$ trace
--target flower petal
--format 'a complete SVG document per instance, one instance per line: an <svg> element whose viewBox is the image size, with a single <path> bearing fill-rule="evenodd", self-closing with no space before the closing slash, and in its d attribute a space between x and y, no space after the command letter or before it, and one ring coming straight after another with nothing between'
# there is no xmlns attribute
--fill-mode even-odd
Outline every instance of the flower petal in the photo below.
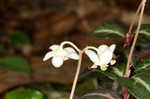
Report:
<svg viewBox="0 0 150 99"><path fill-rule="evenodd" d="M116 62L117 61L112 59L110 62L110 65L114 65Z"/></svg>
<svg viewBox="0 0 150 99"><path fill-rule="evenodd" d="M110 50L107 50L99 56L100 58L100 64L103 65L105 64L106 65L111 61L113 54Z"/></svg>
<svg viewBox="0 0 150 99"><path fill-rule="evenodd" d="M79 58L79 56L73 48L69 47L63 49L67 52L67 57L71 58L72 59L78 60Z"/></svg>
<svg viewBox="0 0 150 99"><path fill-rule="evenodd" d="M89 68L97 68L98 66L94 64Z"/></svg>
<svg viewBox="0 0 150 99"><path fill-rule="evenodd" d="M114 52L114 51L116 47L116 46L117 45L113 44L108 48L112 51L110 52Z"/></svg>
<svg viewBox="0 0 150 99"><path fill-rule="evenodd" d="M70 47L67 47L63 49L69 53L72 53L76 51L74 49Z"/></svg>
<svg viewBox="0 0 150 99"><path fill-rule="evenodd" d="M52 45L48 48L51 49L53 51L58 49L59 47L59 45L55 44L53 45Z"/></svg>
<svg viewBox="0 0 150 99"><path fill-rule="evenodd" d="M79 59L79 55L76 53L71 53L66 56L72 59L78 60Z"/></svg>
<svg viewBox="0 0 150 99"><path fill-rule="evenodd" d="M85 52L93 63L97 65L99 63L99 59L98 56L94 51L90 50L86 50Z"/></svg>
<svg viewBox="0 0 150 99"><path fill-rule="evenodd" d="M54 55L53 51L49 51L51 52L47 52L43 59L43 61L45 61L54 56Z"/></svg>
<svg viewBox="0 0 150 99"><path fill-rule="evenodd" d="M98 48L98 54L101 54L109 48L107 45L100 45Z"/></svg>
<svg viewBox="0 0 150 99"><path fill-rule="evenodd" d="M62 65L64 60L63 61L63 56L54 56L52 59L52 65L53 63L54 67L58 68L62 66L60 65Z"/></svg>

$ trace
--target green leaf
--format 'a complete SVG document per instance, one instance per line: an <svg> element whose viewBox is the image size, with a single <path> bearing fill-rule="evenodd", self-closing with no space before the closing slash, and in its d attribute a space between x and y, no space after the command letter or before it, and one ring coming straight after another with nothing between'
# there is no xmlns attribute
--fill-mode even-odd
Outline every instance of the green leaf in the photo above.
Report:
<svg viewBox="0 0 150 99"><path fill-rule="evenodd" d="M12 34L11 39L13 43L18 44L29 44L30 42L30 37L28 36L26 32L21 31L17 30L18 31L14 31Z"/></svg>
<svg viewBox="0 0 150 99"><path fill-rule="evenodd" d="M150 75L150 68L148 68L144 70L139 73L136 74L136 75L131 78L118 78L117 80L119 83L120 84L125 87L128 88L129 92L134 96L137 98L135 99L149 99L150 97L150 79L149 81Z"/></svg>
<svg viewBox="0 0 150 99"><path fill-rule="evenodd" d="M6 70L8 71L15 72L30 72L28 73L32 72L32 70L30 66L27 61L20 57L14 56L6 56L8 57L0 58L0 66Z"/></svg>
<svg viewBox="0 0 150 99"><path fill-rule="evenodd" d="M139 36L138 40L140 40L140 41L150 44L147 42L150 42L150 24L142 24L139 32ZM134 28L133 33L136 33L136 29L135 30Z"/></svg>
<svg viewBox="0 0 150 99"><path fill-rule="evenodd" d="M0 44L0 54L2 51L3 53L5 49L3 45Z"/></svg>
<svg viewBox="0 0 150 99"><path fill-rule="evenodd" d="M114 25L106 24L101 26L100 26L95 29L94 32L94 36L99 37L123 37L126 35L123 33L126 33L122 30L124 29L121 29L118 25Z"/></svg>
<svg viewBox="0 0 150 99"><path fill-rule="evenodd" d="M142 35L150 36L150 24L142 24L140 29L139 34L144 34Z"/></svg>
<svg viewBox="0 0 150 99"><path fill-rule="evenodd" d="M125 68L126 68L125 64L119 64L115 65L109 68L105 71L101 71L100 69L100 73L101 72L105 75L109 77L111 79L115 80L119 78L119 77L123 77L124 71L125 73Z"/></svg>
<svg viewBox="0 0 150 99"><path fill-rule="evenodd" d="M145 59L141 60L141 61L135 68L135 72L140 71L138 70L147 69L145 68L150 67L150 58Z"/></svg>
<svg viewBox="0 0 150 99"><path fill-rule="evenodd" d="M7 94L6 99L44 99L44 97L42 93L36 90L27 89L27 90L22 91L16 90L12 91Z"/></svg>

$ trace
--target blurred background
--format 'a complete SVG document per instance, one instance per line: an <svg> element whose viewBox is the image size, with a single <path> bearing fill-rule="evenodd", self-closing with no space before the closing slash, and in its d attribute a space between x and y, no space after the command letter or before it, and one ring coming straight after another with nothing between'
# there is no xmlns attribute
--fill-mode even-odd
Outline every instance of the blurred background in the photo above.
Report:
<svg viewBox="0 0 150 99"><path fill-rule="evenodd" d="M140 2L139 0L0 0L0 65L0 99L5 99L5 96L9 93L14 90L22 90L31 89L30 91L37 90L41 92L45 99L67 99L69 95L70 89L72 84L76 69L77 61L71 60L66 61L62 67L58 69L54 68L51 63L51 60L44 62L42 60L44 56L49 50L49 46L53 44L58 44L64 40L68 40L73 42L81 49L88 45L98 46L102 44L117 44L117 49L122 50L123 38L97 38L92 35L92 31L98 26L105 24L117 24L124 28L127 33L130 22L133 18L137 8ZM121 99L120 90L112 91L112 81L103 75L96 71L92 71L87 68L93 64L85 55L84 60L82 64L81 74L79 78L79 81L76 92L76 99L104 99L99 97L91 98L87 98L83 96L85 94L89 92L93 92L97 91L101 94L101 90L105 94L109 93L110 96L114 97L114 99ZM150 23L150 1L147 1L147 5L145 11L143 19L143 23ZM19 99L18 97L13 99ZM36 99L42 99L41 97ZM27 66L24 67L25 63Z"/></svg>

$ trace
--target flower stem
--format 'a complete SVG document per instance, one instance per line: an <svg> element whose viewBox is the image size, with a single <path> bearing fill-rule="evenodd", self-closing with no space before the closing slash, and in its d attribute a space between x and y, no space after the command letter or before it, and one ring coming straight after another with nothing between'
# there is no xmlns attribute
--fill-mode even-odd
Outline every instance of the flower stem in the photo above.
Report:
<svg viewBox="0 0 150 99"><path fill-rule="evenodd" d="M132 56L135 46L138 36L140 29L142 21L143 14L145 6L146 0L143 0L142 2L142 6L139 19L138 25L136 31L135 38L134 36L133 44L132 44L128 58L126 69L126 73L125 73L124 77L129 77L130 75L130 65Z"/></svg>
<svg viewBox="0 0 150 99"><path fill-rule="evenodd" d="M139 5L135 15L130 25L128 32L126 34L124 42L124 46L125 48L129 48L132 42L133 37L132 37L131 33L133 28L133 26L135 23L138 16L140 10L142 6L142 3L139 4L141 5Z"/></svg>
<svg viewBox="0 0 150 99"><path fill-rule="evenodd" d="M84 50L84 51L89 49L96 50L94 51L98 52L98 49L92 46L87 46Z"/></svg>
<svg viewBox="0 0 150 99"><path fill-rule="evenodd" d="M141 9L140 16L139 17L138 26L137 27L135 36L132 44L128 58L127 64L126 67L126 71L124 77L128 78L130 75L130 65L132 57L132 56L135 46L137 40L141 25L144 11L145 6L146 2L146 0L142 0L141 4L140 4L138 9L136 15L137 16L139 10ZM123 99L128 99L129 97L128 90L126 88L122 88L123 94ZM128 34L129 33L131 33L132 28L135 21L134 19L130 26Z"/></svg>
<svg viewBox="0 0 150 99"><path fill-rule="evenodd" d="M78 63L76 72L74 80L72 87L71 93L69 99L73 99L74 94L77 82L80 71L81 64L83 52L85 51L81 50L83 51L79 51L80 57Z"/></svg>
<svg viewBox="0 0 150 99"><path fill-rule="evenodd" d="M84 52L89 49L94 49L92 50L98 51L97 48L90 46L88 46L82 50L79 50L79 54L80 56L78 62L76 73L74 79L71 92L69 99L73 99L74 94L77 82L79 75L81 66L82 58Z"/></svg>
<svg viewBox="0 0 150 99"><path fill-rule="evenodd" d="M127 34L129 34L130 35L133 28L133 26L135 23L140 10L142 6L142 3L139 4L141 5L139 5L135 15L130 25L129 30Z"/></svg>
<svg viewBox="0 0 150 99"><path fill-rule="evenodd" d="M60 48L64 48L62 47L66 44L72 45L70 46L74 47L79 53L80 51L80 50L76 45L69 41L65 41L61 43Z"/></svg>

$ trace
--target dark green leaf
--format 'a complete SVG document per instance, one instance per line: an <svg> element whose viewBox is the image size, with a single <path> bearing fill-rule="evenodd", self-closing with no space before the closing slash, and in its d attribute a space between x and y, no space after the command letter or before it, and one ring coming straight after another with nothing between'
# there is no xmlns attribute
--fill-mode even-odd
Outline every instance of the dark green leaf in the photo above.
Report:
<svg viewBox="0 0 150 99"><path fill-rule="evenodd" d="M148 68L138 73L134 76L131 78L118 78L117 81L123 86L127 88L128 88L129 92L137 98L135 99L149 99L150 97L150 79L149 81L150 75L150 68Z"/></svg>
<svg viewBox="0 0 150 99"><path fill-rule="evenodd" d="M140 29L139 33L147 36L150 36L150 24L142 24Z"/></svg>
<svg viewBox="0 0 150 99"><path fill-rule="evenodd" d="M3 50L5 50L3 45L0 44L0 53L3 52L5 51Z"/></svg>
<svg viewBox="0 0 150 99"><path fill-rule="evenodd" d="M0 66L4 68L6 70L14 72L32 72L32 70L30 66L27 61L20 57L14 56L6 56L8 57L0 58Z"/></svg>
<svg viewBox="0 0 150 99"><path fill-rule="evenodd" d="M44 97L42 93L36 90L27 89L27 90L22 91L16 90L12 91L7 94L6 99L44 99Z"/></svg>
<svg viewBox="0 0 150 99"><path fill-rule="evenodd" d="M140 37L138 39L143 42L147 43L148 42L150 42L150 24L142 24L140 29L139 34ZM136 29L135 30L134 28L133 33L136 33ZM148 44L149 44L150 43L148 43Z"/></svg>
<svg viewBox="0 0 150 99"><path fill-rule="evenodd" d="M144 59L135 67L135 71L140 71L138 70L147 69L145 68L150 67L150 58L146 58L148 59Z"/></svg>
<svg viewBox="0 0 150 99"><path fill-rule="evenodd" d="M99 37L123 37L126 35L123 33L126 33L122 30L124 29L121 29L118 25L114 25L106 24L101 26L100 26L95 29L94 32L94 36Z"/></svg>
<svg viewBox="0 0 150 99"><path fill-rule="evenodd" d="M113 66L109 68L107 68L109 69L103 72L104 71L99 70L103 73L105 73L103 74L109 77L109 78L114 80L120 78L118 77L123 77L124 71L125 73L125 68L126 68L125 64L118 64Z"/></svg>
<svg viewBox="0 0 150 99"><path fill-rule="evenodd" d="M13 43L18 44L18 43L21 44L29 44L30 43L30 39L26 32L20 31L14 31L12 34L11 39Z"/></svg>

